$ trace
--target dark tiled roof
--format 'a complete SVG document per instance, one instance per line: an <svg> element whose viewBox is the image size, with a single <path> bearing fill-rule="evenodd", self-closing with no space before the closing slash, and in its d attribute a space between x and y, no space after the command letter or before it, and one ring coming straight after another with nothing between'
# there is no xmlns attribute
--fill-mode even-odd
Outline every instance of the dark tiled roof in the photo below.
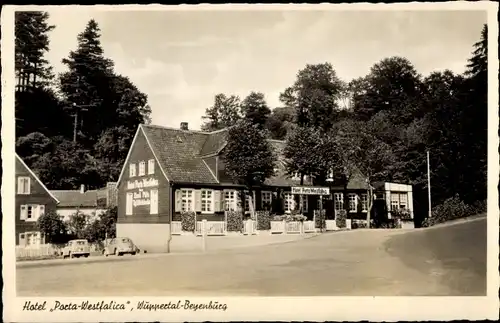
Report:
<svg viewBox="0 0 500 323"><path fill-rule="evenodd" d="M162 168L170 181L183 183L217 184L216 180L203 160L199 155L210 134L203 132L191 131L148 125L142 125L145 134L148 138L153 150L158 158Z"/></svg>
<svg viewBox="0 0 500 323"><path fill-rule="evenodd" d="M204 144L200 153L200 156L205 156L217 153L224 147L227 141L228 130L226 129L221 129L223 130L216 131L209 134Z"/></svg>

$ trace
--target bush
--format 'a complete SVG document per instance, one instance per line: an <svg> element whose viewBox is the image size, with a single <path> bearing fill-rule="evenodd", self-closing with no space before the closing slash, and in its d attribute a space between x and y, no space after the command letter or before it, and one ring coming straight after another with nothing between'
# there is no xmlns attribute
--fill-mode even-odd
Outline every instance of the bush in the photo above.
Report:
<svg viewBox="0 0 500 323"><path fill-rule="evenodd" d="M399 209L391 212L391 217L395 219L406 220L412 220L411 213L406 209Z"/></svg>
<svg viewBox="0 0 500 323"><path fill-rule="evenodd" d="M182 212L181 213L181 226L183 231L190 232L194 232L196 223L195 222L196 215L195 212L191 211L184 211Z"/></svg>
<svg viewBox="0 0 500 323"><path fill-rule="evenodd" d="M227 231L234 232L238 232L242 231L243 227L243 215L241 212L235 211L227 211Z"/></svg>
<svg viewBox="0 0 500 323"><path fill-rule="evenodd" d="M336 224L338 228L345 228L346 226L346 222L347 214L346 210L340 210L336 216Z"/></svg>
<svg viewBox="0 0 500 323"><path fill-rule="evenodd" d="M45 237L45 242L48 243L55 244L66 243L69 239L67 232L68 229L66 224L56 212L47 212L39 217L37 221L37 228Z"/></svg>
<svg viewBox="0 0 500 323"><path fill-rule="evenodd" d="M307 220L307 217L301 214L286 214L284 215L277 215L273 216L272 221L283 221L290 222L299 221L303 221Z"/></svg>
<svg viewBox="0 0 500 323"><path fill-rule="evenodd" d="M325 228L326 228L326 221L325 223L326 217L326 212L323 208L323 210L315 210L315 228L320 228L318 229Z"/></svg>
<svg viewBox="0 0 500 323"><path fill-rule="evenodd" d="M366 220L353 220L352 223L351 227L352 229L356 229L367 228L367 225Z"/></svg>
<svg viewBox="0 0 500 323"><path fill-rule="evenodd" d="M422 226L427 227L440 223L452 220L466 217L480 213L484 212L484 208L485 202L478 202L474 206L468 205L461 200L457 193L455 196L447 199L441 204L437 206L432 209L432 218L428 218L423 221Z"/></svg>
<svg viewBox="0 0 500 323"><path fill-rule="evenodd" d="M255 214L257 214L257 230L270 230L271 226L270 223L271 219L270 212L268 211L259 211Z"/></svg>

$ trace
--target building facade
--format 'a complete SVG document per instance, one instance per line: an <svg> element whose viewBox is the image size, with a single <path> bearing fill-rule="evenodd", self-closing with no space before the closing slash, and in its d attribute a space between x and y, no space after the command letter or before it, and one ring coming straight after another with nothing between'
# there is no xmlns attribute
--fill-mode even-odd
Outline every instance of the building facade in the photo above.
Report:
<svg viewBox="0 0 500 323"><path fill-rule="evenodd" d="M24 162L16 153L15 176L16 186L15 205L16 209L15 218L16 245L23 246L35 246L44 243L44 237L38 230L36 224L39 217L47 212L54 212L59 201L45 186L36 175Z"/></svg>
<svg viewBox="0 0 500 323"><path fill-rule="evenodd" d="M224 161L224 150L227 140L227 129L213 132L190 131L185 124L179 129L149 125L140 125L136 133L124 165L117 183L118 207L117 236L128 236L142 249L154 250L166 245L171 237L169 224L173 221L180 221L180 214L184 211L195 211L197 220L224 221L224 211L235 210L243 210L248 214L250 210L250 200L244 187L235 184L226 173ZM266 179L263 186L255 189L253 193L254 210L269 210L275 213L287 214L300 207L300 197L291 193L291 188L300 184L300 178L287 175L283 158L284 141L268 140L278 154L278 160L273 177ZM324 204L329 210L329 217L334 219L335 213L345 208L345 203L349 203L349 217L365 219L368 206L367 201L368 186L362 176L354 176L347 186L348 195L344 198L345 188L337 185L331 187L333 202ZM303 214L312 220L314 212L320 207L319 196L303 196L301 209ZM305 177L303 185L312 186L312 179Z"/></svg>

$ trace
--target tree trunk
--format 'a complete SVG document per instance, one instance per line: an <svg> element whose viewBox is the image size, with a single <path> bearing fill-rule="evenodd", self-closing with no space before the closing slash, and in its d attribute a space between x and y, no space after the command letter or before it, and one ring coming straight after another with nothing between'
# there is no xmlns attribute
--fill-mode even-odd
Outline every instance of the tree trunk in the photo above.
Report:
<svg viewBox="0 0 500 323"><path fill-rule="evenodd" d="M303 194L301 194L300 197L300 202L299 209L298 209L300 214L304 213L303 212ZM304 175L302 174L301 173L300 185L303 186L304 179Z"/></svg>

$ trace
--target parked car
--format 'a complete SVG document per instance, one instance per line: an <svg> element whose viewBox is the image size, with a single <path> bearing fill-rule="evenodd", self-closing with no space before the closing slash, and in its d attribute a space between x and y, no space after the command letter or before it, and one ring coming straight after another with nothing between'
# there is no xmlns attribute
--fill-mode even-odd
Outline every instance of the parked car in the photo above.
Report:
<svg viewBox="0 0 500 323"><path fill-rule="evenodd" d="M124 254L129 254L134 255L140 252L139 248L135 245L131 239L126 237L118 237L110 240L104 248L103 253L105 256L114 255L122 256Z"/></svg>
<svg viewBox="0 0 500 323"><path fill-rule="evenodd" d="M79 239L75 240L70 240L62 250L61 254L63 258L71 258L84 256L82 257L88 257L90 254L90 247L88 241L85 239Z"/></svg>

